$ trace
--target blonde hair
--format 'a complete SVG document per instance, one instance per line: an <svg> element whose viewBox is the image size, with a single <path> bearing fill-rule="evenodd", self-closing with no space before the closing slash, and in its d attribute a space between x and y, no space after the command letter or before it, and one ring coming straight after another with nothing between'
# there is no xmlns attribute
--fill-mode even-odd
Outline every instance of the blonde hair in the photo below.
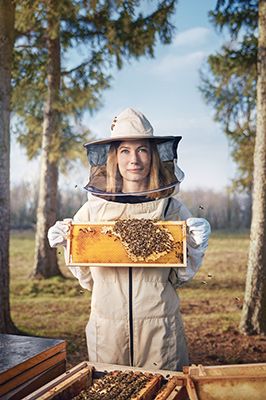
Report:
<svg viewBox="0 0 266 400"><path fill-rule="evenodd" d="M152 141L150 143L151 156L151 160L150 171L148 178L148 185L147 190L153 190L173 183L176 179L172 165L172 161L169 165L163 163L160 158L157 147L156 143ZM112 193L122 192L122 186L123 180L118 168L117 154L117 150L121 142L115 142L110 145L110 147L107 158L106 169L106 191ZM173 192L174 188L170 188L162 191L157 191L146 194L146 198L155 199L168 196Z"/></svg>

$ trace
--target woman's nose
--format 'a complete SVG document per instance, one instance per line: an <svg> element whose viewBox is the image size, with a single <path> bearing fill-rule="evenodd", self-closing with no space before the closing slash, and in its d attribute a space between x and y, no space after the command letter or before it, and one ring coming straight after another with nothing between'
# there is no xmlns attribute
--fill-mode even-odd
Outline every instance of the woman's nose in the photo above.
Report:
<svg viewBox="0 0 266 400"><path fill-rule="evenodd" d="M130 156L130 162L133 163L137 163L138 161L138 156L137 152L133 151Z"/></svg>

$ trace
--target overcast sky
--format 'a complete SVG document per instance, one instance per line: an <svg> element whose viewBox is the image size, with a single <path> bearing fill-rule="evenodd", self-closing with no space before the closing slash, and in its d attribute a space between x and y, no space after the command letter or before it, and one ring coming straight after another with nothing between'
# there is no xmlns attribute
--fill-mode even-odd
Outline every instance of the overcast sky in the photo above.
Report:
<svg viewBox="0 0 266 400"><path fill-rule="evenodd" d="M177 28L175 37L172 44L168 46L158 46L153 59L143 59L132 62L120 71L115 71L111 89L105 92L103 98L103 107L93 116L84 114L84 124L98 137L105 137L110 135L110 127L113 117L127 107L132 107L143 112L153 125L155 135L179 135L183 137L179 147L179 164L185 173L185 179L180 189L187 190L197 188L212 189L216 191L224 189L230 182L235 173L235 168L230 158L228 142L219 125L213 121L213 110L205 104L198 89L199 83L199 69L208 55L218 50L225 38L217 34L208 20L207 12L213 8L216 2L212 0L179 0L176 14L172 21ZM39 161L31 162L27 161L24 150L13 143L11 153L11 184L22 180L31 181L38 178ZM60 182L72 186L78 185L81 189L86 180L86 168L76 168L67 178L60 177Z"/></svg>

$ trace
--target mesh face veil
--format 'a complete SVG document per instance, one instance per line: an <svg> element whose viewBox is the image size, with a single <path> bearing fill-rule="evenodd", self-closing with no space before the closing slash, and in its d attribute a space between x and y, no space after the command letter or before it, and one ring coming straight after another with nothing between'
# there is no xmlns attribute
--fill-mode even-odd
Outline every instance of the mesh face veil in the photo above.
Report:
<svg viewBox="0 0 266 400"><path fill-rule="evenodd" d="M118 151L125 141L132 144L139 142L138 138L124 138L108 141L99 141L85 144L89 165L89 181L84 188L95 195L114 201L123 201L123 197L131 196L132 201L140 196L145 197L147 201L170 196L176 189L184 178L184 174L177 164L177 149L181 136L173 136L159 137L153 136L147 139L142 138L141 143L146 143L149 152L149 172L145 179L146 184L144 189L123 192L123 178L118 159Z"/></svg>

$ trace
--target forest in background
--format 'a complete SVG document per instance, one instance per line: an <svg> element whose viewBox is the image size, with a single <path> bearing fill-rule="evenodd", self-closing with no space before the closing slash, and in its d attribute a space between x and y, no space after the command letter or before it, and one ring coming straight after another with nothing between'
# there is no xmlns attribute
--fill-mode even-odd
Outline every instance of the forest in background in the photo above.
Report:
<svg viewBox="0 0 266 400"><path fill-rule="evenodd" d="M3 90L0 99L0 184L1 188L0 209L0 252L2 256L0 262L1 277L0 284L0 332L5 333L17 333L17 329L11 319L9 297L9 266L10 196L13 204L17 197L24 201L22 216L24 217L30 204L26 200L26 196L10 193L10 124L11 112L22 120L19 143L24 145L30 158L41 153L41 163L38 199L35 204L33 223L35 233L35 253L32 277L47 279L61 275L56 251L50 247L47 238L47 231L57 218L68 215L63 208L63 198L68 196L67 207L73 206L73 193L58 193L58 177L62 161L76 159L76 148L87 133L82 129L73 131L70 124L74 117L81 123L83 110L97 111L102 92L110 86L110 66L115 65L120 70L124 62L144 56L154 56L155 46L158 40L164 45L172 42L175 27L171 22L177 0L158 1L154 10L148 16L138 12L140 1L122 2L58 2L28 1L16 2L9 0L0 3L0 35L3 39L0 48L0 86ZM235 181L235 187L253 192L252 207L252 217L245 296L239 330L247 335L266 334L265 304L266 282L265 276L266 198L266 103L265 99L266 75L266 2L250 0L217 0L213 10L208 13L211 22L218 31L229 33L231 39L224 42L219 52L209 56L206 65L201 74L202 83L200 89L206 102L214 108L216 121L220 124L232 147L232 156L238 167L238 176ZM202 192L185 201L194 216L204 216L209 219L213 229L239 229L250 212L242 196L226 190L221 196L223 207L211 201L216 194ZM77 48L86 45L86 58L70 69L62 62L70 49ZM182 199L188 194L182 192Z"/></svg>
<svg viewBox="0 0 266 400"><path fill-rule="evenodd" d="M251 196L245 193L236 193L229 189L220 192L198 188L190 191L180 191L179 196L181 200L189 209L194 217L205 217L210 223L213 230L223 230L235 231L249 229L251 220ZM38 201L38 182L22 182L14 185L11 189L11 229L35 229L36 221L36 213ZM58 214L57 219L71 218L86 200L86 191L75 188L60 189L58 193Z"/></svg>

